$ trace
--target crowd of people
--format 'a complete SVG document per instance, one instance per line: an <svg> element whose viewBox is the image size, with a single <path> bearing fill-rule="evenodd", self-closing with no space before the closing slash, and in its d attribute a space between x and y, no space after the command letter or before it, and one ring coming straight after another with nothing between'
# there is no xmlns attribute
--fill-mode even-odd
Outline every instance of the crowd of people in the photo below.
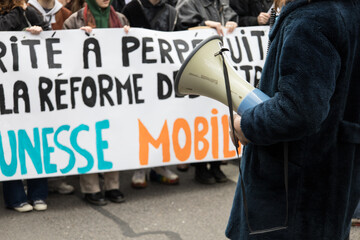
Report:
<svg viewBox="0 0 360 240"><path fill-rule="evenodd" d="M186 30L191 27L206 26L215 28L219 34L224 34L223 26L231 33L237 26L237 15L231 8L228 2L216 0L201 0L201 5L192 0L169 1L164 0L65 0L7 0L0 4L0 31L28 31L34 34L39 34L43 31L69 29L81 29L87 32L91 32L93 28L123 28L127 33L131 27L129 26L164 31ZM34 209L40 211L47 209L46 199L49 192L57 192L61 194L71 194L76 189L66 182L66 178L61 178L19 180L3 182L3 190L6 207L21 212L27 212ZM94 205L106 205L108 200L119 204L125 200L124 194L119 190L119 172L107 172L101 175L104 180L104 186L100 186L99 174L90 174L80 175L80 190L84 196L84 200ZM166 184L174 185L179 183L179 176L173 171L166 167L151 168L149 174L145 169L135 170L132 179L132 187L137 188L146 188L148 179ZM196 170L195 179L201 183L208 184L213 184L217 182L226 182L227 178L220 168L222 162L212 162L209 170L206 163L200 163L195 165ZM189 165L179 165L178 170L187 171Z"/></svg>
<svg viewBox="0 0 360 240"><path fill-rule="evenodd" d="M305 76L314 77L315 72L304 72L309 66L323 69L315 76L334 77L318 64L328 60L325 65L337 70L341 68L343 62L337 64L342 55L337 52L331 44L336 43L334 34L325 37L322 41L328 40L332 42L325 46L317 46L318 41L307 28L311 28L312 24L324 29L322 33L327 34L325 27L309 18L304 18L303 26L295 22L285 22L280 16L278 27L270 33L272 44L262 78L273 79L273 83L261 81L260 87L273 97L268 103L252 110L234 120L238 139L247 146L244 155L247 163L257 163L259 157L275 163L271 165L264 162L264 167L261 171L273 171L267 186L262 184L253 171L251 164L242 166L247 171L245 176L251 185L246 190L249 194L249 200L270 208L276 205L277 197L262 199L263 194L269 191L279 191L282 181L277 174L277 160L284 148L291 160L290 168L291 174L300 174L298 168L305 162L294 163L294 159L303 161L296 154L300 155L304 148L321 140L321 133L327 131L324 125L325 120L334 121L331 117L326 118L332 103L327 102L335 90L323 86L310 84L304 87L299 78ZM231 33L237 26L246 26L269 25L273 19L270 10L277 11L282 8L286 9L283 15L290 14L294 18L298 17L296 9L306 3L310 6L307 13L316 15L316 1L300 0L290 1L250 0L95 0L5 0L0 2L0 31L27 31L33 34L39 34L43 31L67 29L81 29L89 33L94 28L123 28L126 33L133 27L165 31L187 30L199 26L214 28L219 35L224 35L224 30ZM3 193L6 206L19 212L42 211L47 209L46 199L49 192L58 192L62 194L70 194L75 190L64 178L46 179L27 179L26 184L27 192L23 180L7 181L3 182ZM120 203L125 200L125 196L119 189L119 172L108 172L103 174L104 186L100 186L99 173L80 175L80 189L88 203L101 206L111 202ZM134 171L132 182L133 188L146 188L148 176L150 180L172 185L180 183L179 176L167 167L150 168L149 173L144 169ZM227 178L221 169L222 161L217 162L192 164L195 168L195 180L203 184L212 184L226 182ZM247 207L241 205L243 197L240 190L237 190L232 215L230 219L227 234L231 239L243 239L240 230L247 232L244 228L254 216L239 216L240 208ZM316 63L297 52L297 45L291 45L291 41L304 45L306 51L319 56ZM298 80L307 91L300 98L307 101L312 108L308 108L298 105L299 88L294 87ZM293 65L287 64L279 65L282 55L289 52L298 56L298 60L286 55ZM360 225L360 206L358 206L353 219L353 225ZM310 119L312 116L316 122L300 122L300 112ZM284 32L281 40L272 33L280 30ZM178 165L178 171L187 171L189 165ZM297 38L288 30L290 27L299 32ZM319 90L312 95L312 90L321 86L329 91ZM359 0L346 0L351 3L358 8ZM319 156L319 149L311 149L313 156ZM337 5L345 12L350 11L347 6ZM316 107L311 101L314 97L320 102ZM315 211L314 215L302 215L306 220L310 216L319 216ZM288 145L281 145L284 140L293 142ZM303 137L307 145L299 145ZM260 220L260 227L269 226ZM314 161L321 163L320 158L314 157ZM290 199L291 204L295 204L296 199ZM295 76L295 72L301 70L301 74ZM288 79L293 79L294 83L288 83ZM309 136L315 137L312 141L308 140ZM301 194L289 190L290 194ZM290 182L295 177L289 175ZM296 64L301 60L307 63ZM271 212L269 218L277 213ZM297 117L299 121L294 121L293 117ZM293 218L292 212L286 212ZM323 97L315 97L321 93ZM305 44L307 38L310 44ZM334 169L326 168L329 172ZM311 180L313 175L307 177ZM347 64L352 64L349 59Z"/></svg>

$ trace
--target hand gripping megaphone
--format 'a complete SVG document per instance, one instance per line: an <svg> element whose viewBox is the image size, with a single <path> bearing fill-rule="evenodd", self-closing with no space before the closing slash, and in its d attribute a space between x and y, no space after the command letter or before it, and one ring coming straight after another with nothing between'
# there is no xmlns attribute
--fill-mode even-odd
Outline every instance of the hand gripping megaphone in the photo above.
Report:
<svg viewBox="0 0 360 240"><path fill-rule="evenodd" d="M178 95L183 96L188 94L192 94L204 96L214 99L221 102L229 107L229 115L232 120L234 111L241 115L247 110L269 99L266 94L255 88L240 76L233 67L229 65L226 55L224 53L227 49L223 48L223 42L221 36L214 35L201 42L190 54L182 65L175 79L175 90ZM286 156L284 162L284 168L286 199L286 213L285 222L283 226L257 230L253 231L249 223L246 195L242 173L240 165L239 170L241 178L241 187L243 196L242 200L247 224L249 229L250 235L267 233L287 229L288 219L288 159L287 155L288 149L287 144L284 144L284 156ZM231 121L232 132L235 140L234 121ZM237 150L239 146L237 141L233 141Z"/></svg>
<svg viewBox="0 0 360 240"><path fill-rule="evenodd" d="M183 96L189 94L199 95L209 97L221 102L229 107L229 113L231 120L234 111L241 115L247 110L269 99L267 95L254 87L241 77L229 63L224 53L223 42L221 37L217 35L208 38L201 42L190 54L182 65L175 79L175 90L178 95ZM286 199L286 213L285 222L283 226L257 230L253 231L249 223L246 195L243 178L240 166L239 170L241 178L241 187L243 196L242 200L247 224L249 229L250 235L267 233L287 229L288 219L288 169L287 144L285 144L284 151L285 160L284 161L284 168ZM234 126L234 121L231 121L232 132L235 140ZM236 152L239 146L237 141L235 141Z"/></svg>
<svg viewBox="0 0 360 240"><path fill-rule="evenodd" d="M232 110L241 115L248 109L269 99L269 97L260 90L255 88L238 74L233 67L229 65L226 55L222 53L224 51L222 37L215 35L204 40L191 52L182 65L175 79L175 90L178 95L182 96L190 94L205 96L219 101L228 106L228 95L226 89L226 80L224 75L227 75L231 88L231 94Z"/></svg>

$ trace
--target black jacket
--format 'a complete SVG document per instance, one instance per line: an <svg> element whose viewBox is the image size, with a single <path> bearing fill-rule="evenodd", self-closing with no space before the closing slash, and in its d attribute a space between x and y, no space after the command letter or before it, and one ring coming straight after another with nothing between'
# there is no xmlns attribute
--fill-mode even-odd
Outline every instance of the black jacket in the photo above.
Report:
<svg viewBox="0 0 360 240"><path fill-rule="evenodd" d="M230 0L230 5L233 10L237 13L239 18L238 23L239 26L258 26L257 17L261 12L268 12L273 2L272 0Z"/></svg>
<svg viewBox="0 0 360 240"><path fill-rule="evenodd" d="M177 8L178 12L177 30L186 30L189 28L199 26L205 26L205 21L209 20L219 22L223 25L228 21L233 21L237 22L237 14L229 7L228 1L224 0L219 0L218 6L215 6L214 1L210 0L183 0L177 3L176 10Z"/></svg>
<svg viewBox="0 0 360 240"><path fill-rule="evenodd" d="M162 0L157 4L155 6L150 3L149 0L133 0L125 6L122 12L127 18L130 22L130 26L155 30L162 31L174 31L177 18L177 13L174 7L166 3L166 0Z"/></svg>
<svg viewBox="0 0 360 240"><path fill-rule="evenodd" d="M48 28L48 27L33 7L28 6L26 10L24 11L21 7L17 7L12 10L6 14L0 15L0 31L21 31L26 28L29 27L36 25L41 27L45 30L49 29Z"/></svg>
<svg viewBox="0 0 360 240"><path fill-rule="evenodd" d="M112 5L116 12L122 12L123 9L125 5L125 1L123 0L113 0L112 3Z"/></svg>

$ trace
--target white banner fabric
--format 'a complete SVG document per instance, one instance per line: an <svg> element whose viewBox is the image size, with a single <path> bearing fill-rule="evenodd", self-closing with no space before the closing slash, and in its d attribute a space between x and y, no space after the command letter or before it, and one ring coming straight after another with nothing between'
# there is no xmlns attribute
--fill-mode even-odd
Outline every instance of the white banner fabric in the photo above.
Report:
<svg viewBox="0 0 360 240"><path fill-rule="evenodd" d="M174 90L174 78L183 61L200 41L217 33L211 29L206 29L176 32L163 32L132 28L127 35L122 29L96 29L89 35L80 30L69 30L44 32L39 35L32 35L26 32L0 32L0 111L1 117L0 140L0 181L8 180L58 176L143 168L178 164L232 159L236 157L235 149L229 137L227 106L206 97L176 97ZM239 74L255 85L260 78L268 41L268 27L263 27L236 28L235 33L224 36L225 47L230 49L228 55Z"/></svg>

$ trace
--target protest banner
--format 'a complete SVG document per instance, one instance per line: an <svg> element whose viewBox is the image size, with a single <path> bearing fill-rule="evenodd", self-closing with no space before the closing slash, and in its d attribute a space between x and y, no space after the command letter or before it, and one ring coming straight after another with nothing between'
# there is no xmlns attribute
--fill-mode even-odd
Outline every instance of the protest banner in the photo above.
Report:
<svg viewBox="0 0 360 240"><path fill-rule="evenodd" d="M228 121L228 108L220 103L205 97L193 96L177 97L174 91L174 78L182 63L196 45L204 39L217 33L211 29L175 32L163 32L132 28L127 35L123 29L94 29L91 35L79 30L48 31L35 36L25 32L0 32L0 111L1 117L0 140L0 181L44 177L144 168L194 162L232 159L237 157L229 136ZM259 81L266 53L268 27L237 28L234 33L224 36L224 46L230 49L229 56L235 68L246 80L255 85Z"/></svg>

